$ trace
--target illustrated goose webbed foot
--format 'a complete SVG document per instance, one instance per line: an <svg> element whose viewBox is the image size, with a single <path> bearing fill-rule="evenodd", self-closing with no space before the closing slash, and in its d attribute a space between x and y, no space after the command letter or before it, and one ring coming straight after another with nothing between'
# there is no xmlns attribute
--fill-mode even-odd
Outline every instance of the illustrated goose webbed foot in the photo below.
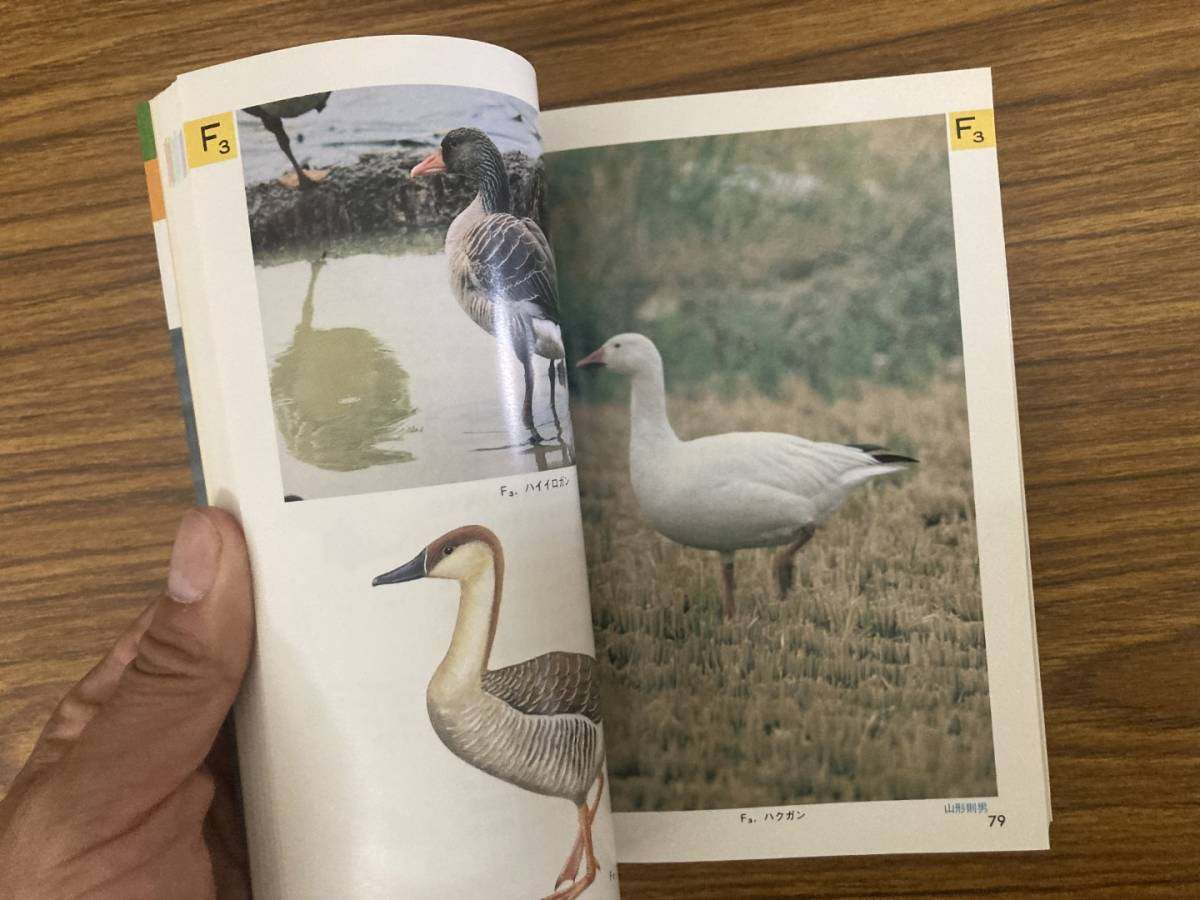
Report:
<svg viewBox="0 0 1200 900"><path fill-rule="evenodd" d="M575 882L578 877L583 855L583 838L582 833L578 833L571 850L558 877L555 882L554 889L557 893L563 885Z"/></svg>
<svg viewBox="0 0 1200 900"><path fill-rule="evenodd" d="M564 867L555 883L555 892L559 891L562 886L575 881L578 877L584 846L583 831L579 830ZM580 807L585 809L589 828L593 824L600 805L605 785L605 775L602 769L597 778L598 787L595 798L590 806Z"/></svg>
<svg viewBox="0 0 1200 900"><path fill-rule="evenodd" d="M577 807L579 826L576 841L556 884L556 891L543 900L575 900L593 883L599 868L592 841L591 827L594 812L585 801ZM581 856L586 858L586 868L582 877L560 890L559 888L573 863L574 871L570 874L573 880L578 874L578 869L581 863Z"/></svg>

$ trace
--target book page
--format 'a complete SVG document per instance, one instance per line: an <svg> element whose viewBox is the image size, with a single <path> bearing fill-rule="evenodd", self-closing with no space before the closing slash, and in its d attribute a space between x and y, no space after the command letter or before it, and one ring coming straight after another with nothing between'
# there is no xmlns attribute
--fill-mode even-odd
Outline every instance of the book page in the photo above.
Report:
<svg viewBox="0 0 1200 900"><path fill-rule="evenodd" d="M593 371L577 379L573 414L620 860L650 862L864 853L1046 848L1049 805L1030 584L990 74L977 71L634 102L556 111L542 116L551 199L548 220L559 263L568 356Z"/></svg>
<svg viewBox="0 0 1200 900"><path fill-rule="evenodd" d="M237 511L246 529L256 583L256 656L235 716L256 897L444 897L617 896L616 861L606 783L567 380L553 258L540 225L544 196L536 87L529 63L506 51L470 41L396 37L334 42L255 57L183 76L154 105L154 132L205 491L209 501Z"/></svg>

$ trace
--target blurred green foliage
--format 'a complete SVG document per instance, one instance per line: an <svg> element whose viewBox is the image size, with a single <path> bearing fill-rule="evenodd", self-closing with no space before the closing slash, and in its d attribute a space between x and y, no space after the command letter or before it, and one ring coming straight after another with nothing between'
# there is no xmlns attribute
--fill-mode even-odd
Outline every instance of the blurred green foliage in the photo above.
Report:
<svg viewBox="0 0 1200 900"><path fill-rule="evenodd" d="M570 359L579 358L617 332L640 331L655 339L664 357L670 386L716 384L728 397L745 386L774 395L785 375L799 375L829 399L861 380L913 385L957 362L961 347L945 127L940 116L621 145L562 152L546 156L551 204L548 223L557 258ZM619 380L575 378L583 396L608 400Z"/></svg>

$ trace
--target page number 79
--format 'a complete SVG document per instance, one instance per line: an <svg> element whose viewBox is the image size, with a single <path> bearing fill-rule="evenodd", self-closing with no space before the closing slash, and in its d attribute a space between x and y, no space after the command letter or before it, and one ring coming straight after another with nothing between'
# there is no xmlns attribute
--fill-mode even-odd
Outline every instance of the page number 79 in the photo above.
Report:
<svg viewBox="0 0 1200 900"><path fill-rule="evenodd" d="M988 815L989 824L988 828L998 827L1003 828L1006 821L1004 814Z"/></svg>

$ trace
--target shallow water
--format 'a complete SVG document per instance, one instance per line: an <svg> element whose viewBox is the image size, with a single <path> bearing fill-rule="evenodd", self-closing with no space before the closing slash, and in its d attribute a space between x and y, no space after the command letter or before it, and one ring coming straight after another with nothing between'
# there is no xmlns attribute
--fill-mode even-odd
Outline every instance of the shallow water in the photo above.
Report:
<svg viewBox="0 0 1200 900"><path fill-rule="evenodd" d="M557 427L549 406L548 361L535 357L534 416L544 444L530 447L521 418L523 375L515 356L466 316L450 292L445 254L391 256L368 252L320 262L297 262L256 268L285 494L308 499L543 471L575 462L565 385L556 390Z"/></svg>
<svg viewBox="0 0 1200 900"><path fill-rule="evenodd" d="M509 95L483 90L438 85L416 86L407 85L364 88L332 92L323 111L306 113L283 121L295 155L304 167L323 168L356 162L362 154L409 149L419 150L432 149L446 132L455 127L472 126L486 131L501 151L519 150L532 157L542 154L534 109ZM291 171L290 164L275 140L256 117L240 111L237 115L240 153L246 185L272 180Z"/></svg>

